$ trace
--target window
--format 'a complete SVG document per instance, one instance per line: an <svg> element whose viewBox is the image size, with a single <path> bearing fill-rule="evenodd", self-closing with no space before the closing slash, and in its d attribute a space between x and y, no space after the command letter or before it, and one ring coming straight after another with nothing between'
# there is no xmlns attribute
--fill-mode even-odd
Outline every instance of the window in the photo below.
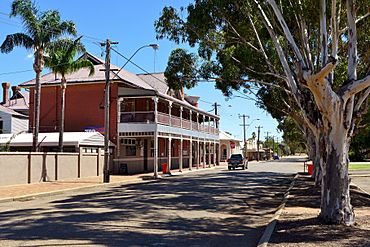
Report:
<svg viewBox="0 0 370 247"><path fill-rule="evenodd" d="M135 100L133 99L124 99L124 101L122 103L121 108L122 106L122 111L125 112L135 112Z"/></svg>
<svg viewBox="0 0 370 247"><path fill-rule="evenodd" d="M0 120L0 134L3 134L3 122L4 121Z"/></svg>
<svg viewBox="0 0 370 247"><path fill-rule="evenodd" d="M154 157L154 140L151 140L150 143L150 157Z"/></svg>
<svg viewBox="0 0 370 247"><path fill-rule="evenodd" d="M136 156L136 139L123 139L123 144L125 152L125 155L128 156Z"/></svg>

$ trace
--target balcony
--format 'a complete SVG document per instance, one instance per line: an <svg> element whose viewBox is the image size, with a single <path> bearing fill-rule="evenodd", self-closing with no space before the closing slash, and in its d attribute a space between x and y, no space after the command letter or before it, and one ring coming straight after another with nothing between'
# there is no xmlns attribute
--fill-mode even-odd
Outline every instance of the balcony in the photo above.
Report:
<svg viewBox="0 0 370 247"><path fill-rule="evenodd" d="M122 112L120 116L120 122L123 123L147 123L154 122L154 112Z"/></svg>
<svg viewBox="0 0 370 247"><path fill-rule="evenodd" d="M157 112L157 123L164 125L169 126L190 130L208 133L211 134L218 134L218 129L212 126L209 126L206 121L206 125L200 124L194 121L190 121L189 119L180 118L180 117L161 112ZM155 123L155 115L153 111L137 111L135 112L121 112L120 117L120 123Z"/></svg>

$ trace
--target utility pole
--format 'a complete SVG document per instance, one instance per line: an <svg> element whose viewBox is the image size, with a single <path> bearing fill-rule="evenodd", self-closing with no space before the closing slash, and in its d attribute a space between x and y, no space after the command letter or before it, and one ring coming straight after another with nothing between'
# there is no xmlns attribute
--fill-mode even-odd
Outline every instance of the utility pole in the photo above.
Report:
<svg viewBox="0 0 370 247"><path fill-rule="evenodd" d="M218 114L218 106L222 106L218 104L217 103L216 101L213 105L214 107L216 117ZM216 128L218 128L218 121L216 121Z"/></svg>
<svg viewBox="0 0 370 247"><path fill-rule="evenodd" d="M118 44L118 42L111 42L108 38L105 43L101 43L101 46L105 46L106 48L105 69L102 69L102 71L105 71L105 108L104 135L104 159L103 178L103 182L105 183L109 183L110 181L110 175L109 166L110 162L109 141L109 137L110 131L109 133L110 107L110 71L112 71L110 68L110 45L113 44Z"/></svg>
<svg viewBox="0 0 370 247"><path fill-rule="evenodd" d="M246 126L247 126L246 122L246 118L249 118L249 116L244 114L243 115L239 115L239 118L243 118L243 124L239 126L243 126L244 140L244 156L248 161L247 153L247 149L246 134Z"/></svg>
<svg viewBox="0 0 370 247"><path fill-rule="evenodd" d="M274 156L275 148L275 136L272 136L273 145L272 149L273 153Z"/></svg>
<svg viewBox="0 0 370 247"><path fill-rule="evenodd" d="M258 129L257 140L257 163L259 160L259 155L260 157L259 149L260 135L260 129L264 127L261 126L257 126L256 128Z"/></svg>

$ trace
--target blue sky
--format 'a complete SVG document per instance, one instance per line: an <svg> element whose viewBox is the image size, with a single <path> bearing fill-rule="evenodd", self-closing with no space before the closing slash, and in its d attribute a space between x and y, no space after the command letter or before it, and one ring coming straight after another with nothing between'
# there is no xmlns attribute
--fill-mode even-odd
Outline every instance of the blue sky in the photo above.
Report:
<svg viewBox="0 0 370 247"><path fill-rule="evenodd" d="M166 40L155 40L154 22L160 15L162 8L169 5L176 7L185 6L192 1L178 0L159 0L151 1L145 0L127 1L113 0L106 4L102 1L92 0L87 1L57 0L38 0L37 3L41 10L55 9L61 12L62 19L75 21L79 35L85 35L83 41L88 51L100 57L103 49L96 43L107 38L120 43L115 48L127 57L131 56L136 49L146 44L157 43L161 47L155 52L150 48L146 48L139 51L132 60L146 70L150 72L160 72L165 70L168 57L172 49L179 47L190 49L185 45L178 45ZM277 122L265 112L255 106L255 101L238 98L226 100L220 91L216 90L213 83L202 82L197 87L186 91L191 95L201 96L200 107L206 110L213 110L213 106L209 104L217 101L220 106L219 111L221 115L221 129L230 132L239 138L243 138L242 120L238 118L238 114L245 114L251 116L247 121L249 125L246 136L250 137L252 132L256 131L256 126L262 125L261 136L265 136L268 130L269 135L282 136L276 129ZM0 81L15 85L35 77L32 68L33 59L31 51L27 51L23 48L16 48L13 52L6 54L0 54ZM10 13L11 0L2 0L0 4L0 42L2 43L7 34L23 31L20 19L11 19L5 14ZM124 59L112 52L111 63L121 66L125 63ZM136 73L145 73L134 65L127 65L124 69ZM252 121L258 117L259 121Z"/></svg>

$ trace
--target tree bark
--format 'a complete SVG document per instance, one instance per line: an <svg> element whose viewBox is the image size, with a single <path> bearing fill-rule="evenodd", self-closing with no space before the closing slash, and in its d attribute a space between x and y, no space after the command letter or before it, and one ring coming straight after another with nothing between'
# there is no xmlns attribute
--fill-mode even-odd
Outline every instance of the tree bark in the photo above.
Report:
<svg viewBox="0 0 370 247"><path fill-rule="evenodd" d="M43 67L43 51L39 48L35 53L35 61L33 65L34 70L36 74L35 82L35 86L34 107L34 119L33 140L33 151L38 153L39 149L38 141L40 122L40 110L41 96L40 98L41 92L41 88L40 77Z"/></svg>
<svg viewBox="0 0 370 247"><path fill-rule="evenodd" d="M321 207L320 218L322 218L325 223L334 224L338 224L353 225L355 216L354 213L353 208L350 202L350 194L349 187L350 181L348 173L348 152L350 139L344 133L346 132L342 124L338 126L333 125L332 129L325 135L327 151L326 154L326 164L325 162L322 176L321 191Z"/></svg>
<svg viewBox="0 0 370 247"><path fill-rule="evenodd" d="M59 152L63 152L63 136L64 132L65 106L65 98L66 84L66 80L64 76L62 76L61 83L61 96L60 94L61 100L61 106L59 114Z"/></svg>

